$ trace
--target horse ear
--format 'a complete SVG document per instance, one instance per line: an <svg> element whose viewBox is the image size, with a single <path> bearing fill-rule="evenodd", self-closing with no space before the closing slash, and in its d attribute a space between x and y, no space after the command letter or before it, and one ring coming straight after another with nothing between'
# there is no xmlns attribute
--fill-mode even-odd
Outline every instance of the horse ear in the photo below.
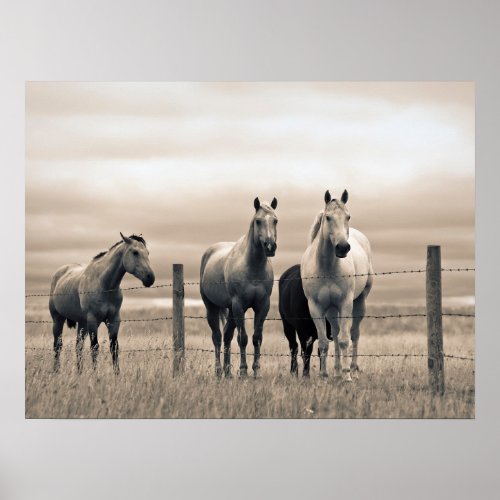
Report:
<svg viewBox="0 0 500 500"><path fill-rule="evenodd" d="M273 199L271 203L271 207L274 209L278 208L277 207L278 202L276 198L277 197L273 197Z"/></svg>
<svg viewBox="0 0 500 500"><path fill-rule="evenodd" d="M347 203L348 199L348 194L347 190L344 190L342 194L341 199L342 203Z"/></svg>
<svg viewBox="0 0 500 500"><path fill-rule="evenodd" d="M331 195L328 189L325 193L324 199L326 204L330 203L331 199Z"/></svg>
<svg viewBox="0 0 500 500"><path fill-rule="evenodd" d="M132 242L131 238L124 236L120 231L120 234L124 242L128 244L132 243Z"/></svg>
<svg viewBox="0 0 500 500"><path fill-rule="evenodd" d="M258 197L257 196L254 200L254 206L256 211L258 211L260 207L260 202Z"/></svg>

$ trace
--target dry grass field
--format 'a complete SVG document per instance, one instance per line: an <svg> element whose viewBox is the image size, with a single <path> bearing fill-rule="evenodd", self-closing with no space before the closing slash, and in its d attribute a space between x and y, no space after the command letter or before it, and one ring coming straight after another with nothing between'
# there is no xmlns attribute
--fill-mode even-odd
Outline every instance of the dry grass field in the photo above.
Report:
<svg viewBox="0 0 500 500"><path fill-rule="evenodd" d="M233 378L219 380L215 378L213 353L187 350L185 372L181 377L172 378L171 321L122 322L119 338L121 353L121 373L116 377L112 369L106 330L102 325L99 334L101 348L98 368L94 371L91 367L88 339L85 348L83 373L77 373L75 365L75 331L65 328L63 336L64 345L59 373L52 373L51 324L26 324L25 413L27 418L474 418L474 399L475 393L474 362L447 358L445 362L446 395L431 397L427 381L427 359L423 357L360 357L360 379L351 384L345 384L334 379L322 380L318 378L318 358L313 359L310 379L292 378L289 373L288 347L279 321L265 322L261 378L240 380L237 374L239 355L233 355ZM365 319L362 325L359 353L364 354L426 354L426 319L421 317L387 319ZM474 318L444 317L444 348L446 354L474 357ZM211 335L205 320L186 319L186 348L212 349ZM128 310L125 302L122 318L138 319L171 315L171 311L156 307ZM366 314L381 314L422 312L423 309L370 306ZM35 320L47 319L48 313L44 303L27 308L26 319ZM201 307L186 308L186 315L204 315ZM446 311L473 313L473 307L463 308ZM273 306L268 317L278 317L277 309ZM329 373L333 374L333 358L329 358ZM235 335L233 352L239 351ZM247 352L252 353L251 341Z"/></svg>

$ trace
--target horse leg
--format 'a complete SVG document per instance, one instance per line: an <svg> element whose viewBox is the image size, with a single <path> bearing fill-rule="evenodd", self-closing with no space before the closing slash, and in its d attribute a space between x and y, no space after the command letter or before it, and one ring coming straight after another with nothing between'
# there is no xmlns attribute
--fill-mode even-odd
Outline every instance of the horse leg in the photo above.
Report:
<svg viewBox="0 0 500 500"><path fill-rule="evenodd" d="M352 321L353 301L352 296L348 296L339 308L340 317L339 318L339 330L338 341L340 352L340 361L342 369L342 373L343 381L348 382L352 381L348 359L348 351ZM331 324L334 320L334 315L332 314Z"/></svg>
<svg viewBox="0 0 500 500"><path fill-rule="evenodd" d="M97 361L99 349L98 338L97 334L98 330L99 323L93 314L87 314L87 330L90 338L90 342L92 363L93 369L95 370L97 366Z"/></svg>
<svg viewBox="0 0 500 500"><path fill-rule="evenodd" d="M354 378L358 378L359 374L359 367L357 362L357 358L358 342L360 334L360 324L365 314L366 308L365 300L367 296L363 293L354 301L353 306L353 316L354 316L351 328L352 351L351 370L352 374Z"/></svg>
<svg viewBox="0 0 500 500"><path fill-rule="evenodd" d="M62 334L65 318L56 313L51 311L53 322L53 338L54 360L53 371L58 373L60 366L60 354L62 347Z"/></svg>
<svg viewBox="0 0 500 500"><path fill-rule="evenodd" d="M111 320L113 321L108 321L107 325L110 344L110 352L112 357L113 369L115 374L117 375L120 373L119 362L119 352L118 335L120 324L120 315L118 314ZM97 335L96 340L97 342Z"/></svg>
<svg viewBox="0 0 500 500"><path fill-rule="evenodd" d="M86 329L87 329L85 322L78 322L76 326L77 328L76 345L76 349L77 369L80 374L82 370L82 353L84 341L87 333Z"/></svg>
<svg viewBox="0 0 500 500"><path fill-rule="evenodd" d="M342 378L342 368L340 358L340 350L338 338L339 332L339 322L338 317L333 318L331 317L329 322L331 327L331 331L332 337L334 343L335 355L335 366L334 364L335 373L334 378Z"/></svg>
<svg viewBox="0 0 500 500"><path fill-rule="evenodd" d="M260 305L260 307L254 309L254 332L252 340L253 340L254 352L254 360L252 366L255 378L258 378L260 369L260 350L263 338L263 325L269 311L270 305L270 300L268 296ZM296 359L296 353L295 355L295 361Z"/></svg>
<svg viewBox="0 0 500 500"><path fill-rule="evenodd" d="M298 345L296 337L296 331L294 326L282 317L282 320L285 337L287 338L289 345L291 357L291 365L290 372L293 376L297 376L298 372L298 365L297 361Z"/></svg>
<svg viewBox="0 0 500 500"><path fill-rule="evenodd" d="M327 330L323 311L311 300L308 301L310 313L315 325L318 336L318 348L320 359L320 376L323 378L328 378L327 365L328 345Z"/></svg>
<svg viewBox="0 0 500 500"><path fill-rule="evenodd" d="M207 312L207 321L212 331L212 340L214 345L215 351L215 368L216 376L219 377L221 376L221 363L220 358L222 337L220 329L220 308L214 304L205 299L204 300Z"/></svg>
<svg viewBox="0 0 500 500"><path fill-rule="evenodd" d="M234 334L234 330L236 326L233 316L230 310L228 319L224 328L223 334L224 348L224 374L226 378L231 377L231 344Z"/></svg>
<svg viewBox="0 0 500 500"><path fill-rule="evenodd" d="M237 339L240 350L240 377L243 378L247 376L247 370L246 349L248 342L248 337L245 329L244 318L244 312L243 308L241 304L238 299L233 299L231 308L232 312L238 331Z"/></svg>
<svg viewBox="0 0 500 500"><path fill-rule="evenodd" d="M309 377L310 371L310 362L312 354L313 349L314 339L312 336L309 336L306 341L302 342L301 343L303 362L303 377Z"/></svg>

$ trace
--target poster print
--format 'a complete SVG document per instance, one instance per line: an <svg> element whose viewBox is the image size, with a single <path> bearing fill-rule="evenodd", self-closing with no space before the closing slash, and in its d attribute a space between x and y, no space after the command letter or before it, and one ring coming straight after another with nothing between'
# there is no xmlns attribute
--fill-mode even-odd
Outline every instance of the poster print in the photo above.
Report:
<svg viewBox="0 0 500 500"><path fill-rule="evenodd" d="M474 418L474 85L464 82L69 83L33 82L26 85L26 418ZM440 303L426 301L428 245L439 246ZM442 347L429 354L429 314L442 324ZM441 387L433 388L431 369L440 364Z"/></svg>

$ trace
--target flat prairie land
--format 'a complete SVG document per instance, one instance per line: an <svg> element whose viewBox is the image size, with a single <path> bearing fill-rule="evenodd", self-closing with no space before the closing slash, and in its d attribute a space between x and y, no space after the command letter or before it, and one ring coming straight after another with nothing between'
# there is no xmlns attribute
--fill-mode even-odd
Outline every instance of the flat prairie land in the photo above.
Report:
<svg viewBox="0 0 500 500"><path fill-rule="evenodd" d="M97 370L91 368L88 338L85 343L83 372L77 373L75 359L75 329L64 329L60 371L54 374L51 325L27 323L25 341L25 418L474 418L475 398L475 361L453 358L445 358L445 374L446 390L444 396L432 396L428 387L426 317L381 319L367 318L362 322L359 346L361 372L358 380L347 384L333 378L333 357L328 359L329 379L323 380L318 377L319 361L315 356L311 363L310 379L301 378L302 362L299 358L299 376L295 378L290 375L289 349L279 321L270 320L265 323L261 363L261 378L253 379L251 368L253 349L250 337L248 351L249 378L240 379L238 375L239 356L236 335L233 341L232 378L216 379L211 334L205 319L186 319L186 356L184 373L174 378L172 374L172 341L170 320L123 322L119 333L121 373L113 374L106 329L102 325L99 331L100 351ZM447 355L474 358L474 317L444 317L444 350ZM127 310L124 305L122 319L143 319L171 316L171 310L155 307ZM424 312L422 308L409 307L369 306L367 315L406 314ZM26 312L26 320L48 320L46 306L30 306ZM185 309L185 315L204 316L204 310L198 306ZM474 313L473 307L447 308L454 313ZM268 318L279 318L277 308L273 305ZM247 321L247 332L251 334L252 321Z"/></svg>

